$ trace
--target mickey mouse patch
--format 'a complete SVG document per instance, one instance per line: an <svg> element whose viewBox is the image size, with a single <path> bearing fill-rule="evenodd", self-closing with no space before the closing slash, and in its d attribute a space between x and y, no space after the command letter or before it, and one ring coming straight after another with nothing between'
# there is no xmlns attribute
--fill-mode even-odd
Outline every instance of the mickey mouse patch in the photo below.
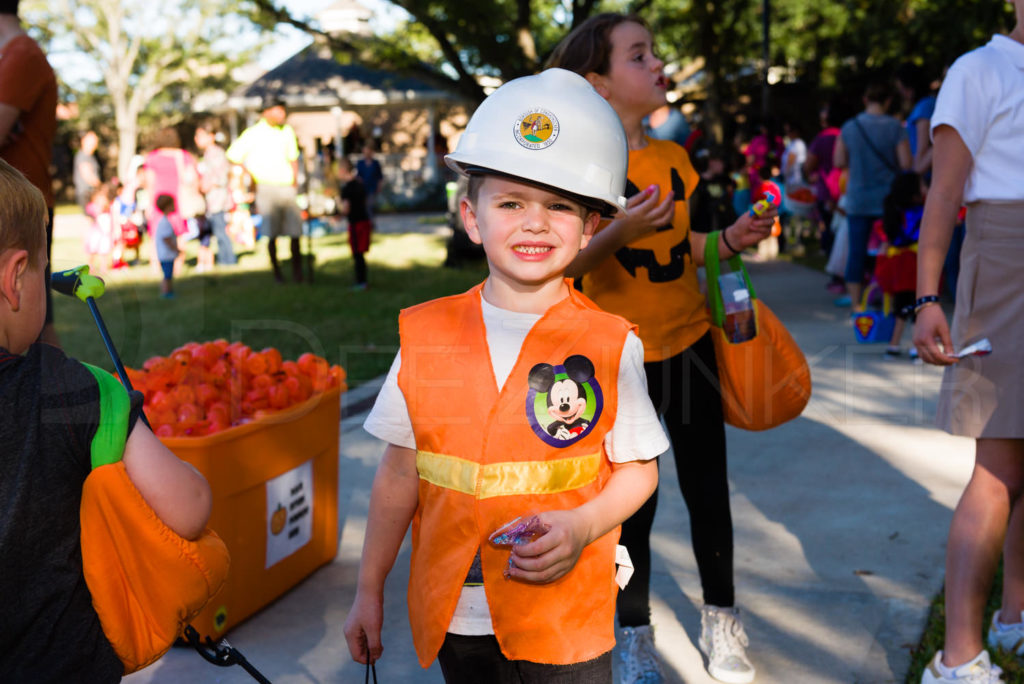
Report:
<svg viewBox="0 0 1024 684"><path fill-rule="evenodd" d="M589 434L599 419L603 408L603 397L600 386L596 380L594 364L585 356L574 355L567 358L562 365L536 364L530 371L528 377L529 389L526 400L526 412L529 424L537 436L548 445L558 448L570 446Z"/></svg>

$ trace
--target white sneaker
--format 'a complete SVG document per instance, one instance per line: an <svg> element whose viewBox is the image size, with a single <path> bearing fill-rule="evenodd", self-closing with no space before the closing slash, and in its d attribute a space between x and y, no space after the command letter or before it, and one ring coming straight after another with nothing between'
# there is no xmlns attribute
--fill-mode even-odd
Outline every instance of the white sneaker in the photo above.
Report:
<svg viewBox="0 0 1024 684"><path fill-rule="evenodd" d="M712 678L728 684L747 684L755 679L755 669L744 652L749 642L736 608L727 608L705 605L701 613L701 632L698 643L700 649L708 658L707 671Z"/></svg>
<svg viewBox="0 0 1024 684"><path fill-rule="evenodd" d="M650 624L636 627L626 627L621 630L621 637L618 644L619 674L619 681L623 684L661 684L664 680L664 675L653 641L653 631Z"/></svg>
<svg viewBox="0 0 1024 684"><path fill-rule="evenodd" d="M1001 676L1002 670L997 665L992 665L987 651L983 650L980 654L970 661L953 669L951 677L943 676L940 666L942 651L937 652L935 656L925 669L920 684L1000 684L1004 682Z"/></svg>
<svg viewBox="0 0 1024 684"><path fill-rule="evenodd" d="M1009 653L1014 653L1019 656L1024 656L1024 610L1021 614L1021 622L1014 624L1004 624L999 621L1001 611L997 610L993 616L992 621L987 637L988 644L993 647L998 647Z"/></svg>

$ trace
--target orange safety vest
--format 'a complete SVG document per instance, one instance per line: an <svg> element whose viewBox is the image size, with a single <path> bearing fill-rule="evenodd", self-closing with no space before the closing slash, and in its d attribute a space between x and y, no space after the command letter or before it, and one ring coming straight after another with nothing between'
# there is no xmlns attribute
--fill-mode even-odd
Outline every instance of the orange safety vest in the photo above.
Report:
<svg viewBox="0 0 1024 684"><path fill-rule="evenodd" d="M629 151L627 195L632 196L653 184L660 188L659 202L670 191L674 192L674 216L670 223L622 247L582 277L582 288L602 309L622 316L638 325L647 362L661 361L681 353L704 335L710 324L704 295L700 292L691 241L688 201L700 180L684 148L670 141L648 138L646 148Z"/></svg>
<svg viewBox="0 0 1024 684"><path fill-rule="evenodd" d="M428 667L440 650L474 556L480 550L484 584L496 638L506 658L552 664L571 664L592 659L614 648L615 560L618 527L586 547L571 572L546 585L504 579L510 548L491 545L487 536L517 516L575 508L598 495L612 472L602 442L616 419L619 360L631 323L601 310L565 282L570 295L550 308L528 333L515 365L501 391L495 384L480 304L482 284L463 294L432 301L403 311L400 320L402 362L398 382L406 400L416 440L419 478L418 506L412 522L413 543L408 601L413 638L421 666ZM558 396L559 403L549 407L547 399Z"/></svg>

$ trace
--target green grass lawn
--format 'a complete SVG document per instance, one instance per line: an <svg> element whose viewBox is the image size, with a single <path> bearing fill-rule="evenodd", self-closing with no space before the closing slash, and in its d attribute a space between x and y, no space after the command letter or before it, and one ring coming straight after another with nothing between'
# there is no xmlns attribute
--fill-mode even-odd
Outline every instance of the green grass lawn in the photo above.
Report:
<svg viewBox="0 0 1024 684"><path fill-rule="evenodd" d="M165 355L184 342L218 339L239 340L257 349L273 345L289 360L309 350L345 367L352 387L386 372L398 346L397 316L400 309L433 298L466 290L486 276L485 263L459 270L444 267L445 248L443 238L425 234L376 234L368 258L370 290L354 292L352 262L345 232L314 239L315 283L277 285L271 276L265 240L258 242L255 252L240 253L240 266L203 274L194 273L195 247L190 246L187 272L175 281L176 299L166 300L159 298L159 279L145 263L106 275L107 292L97 303L125 366L138 367L152 355ZM55 321L62 345L71 356L111 369L112 365L86 305L76 299L54 293ZM54 271L84 264L80 237L57 235L53 255ZM288 254L287 241L280 240L278 254ZM283 273L290 274L290 263L285 258Z"/></svg>

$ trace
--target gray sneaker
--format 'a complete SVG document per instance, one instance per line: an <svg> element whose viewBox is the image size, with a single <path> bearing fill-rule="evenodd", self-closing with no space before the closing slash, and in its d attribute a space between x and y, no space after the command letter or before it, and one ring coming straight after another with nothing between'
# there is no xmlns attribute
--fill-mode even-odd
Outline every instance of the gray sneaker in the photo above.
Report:
<svg viewBox="0 0 1024 684"><path fill-rule="evenodd" d="M1024 656L1024 611L1020 616L1021 621L1014 624L1003 624L999 619L1002 612L997 610L993 616L992 621L987 637L987 641L990 646L1000 648L1009 653L1013 653L1019 656Z"/></svg>
<svg viewBox="0 0 1024 684"><path fill-rule="evenodd" d="M619 677L620 684L662 684L664 680L664 675L653 641L653 631L650 625L622 628L621 635L618 645Z"/></svg>
<svg viewBox="0 0 1024 684"><path fill-rule="evenodd" d="M708 658L707 671L712 678L728 684L748 684L755 679L755 669L744 652L749 643L740 618L738 609L705 605L701 612L701 632L698 643L700 649Z"/></svg>

